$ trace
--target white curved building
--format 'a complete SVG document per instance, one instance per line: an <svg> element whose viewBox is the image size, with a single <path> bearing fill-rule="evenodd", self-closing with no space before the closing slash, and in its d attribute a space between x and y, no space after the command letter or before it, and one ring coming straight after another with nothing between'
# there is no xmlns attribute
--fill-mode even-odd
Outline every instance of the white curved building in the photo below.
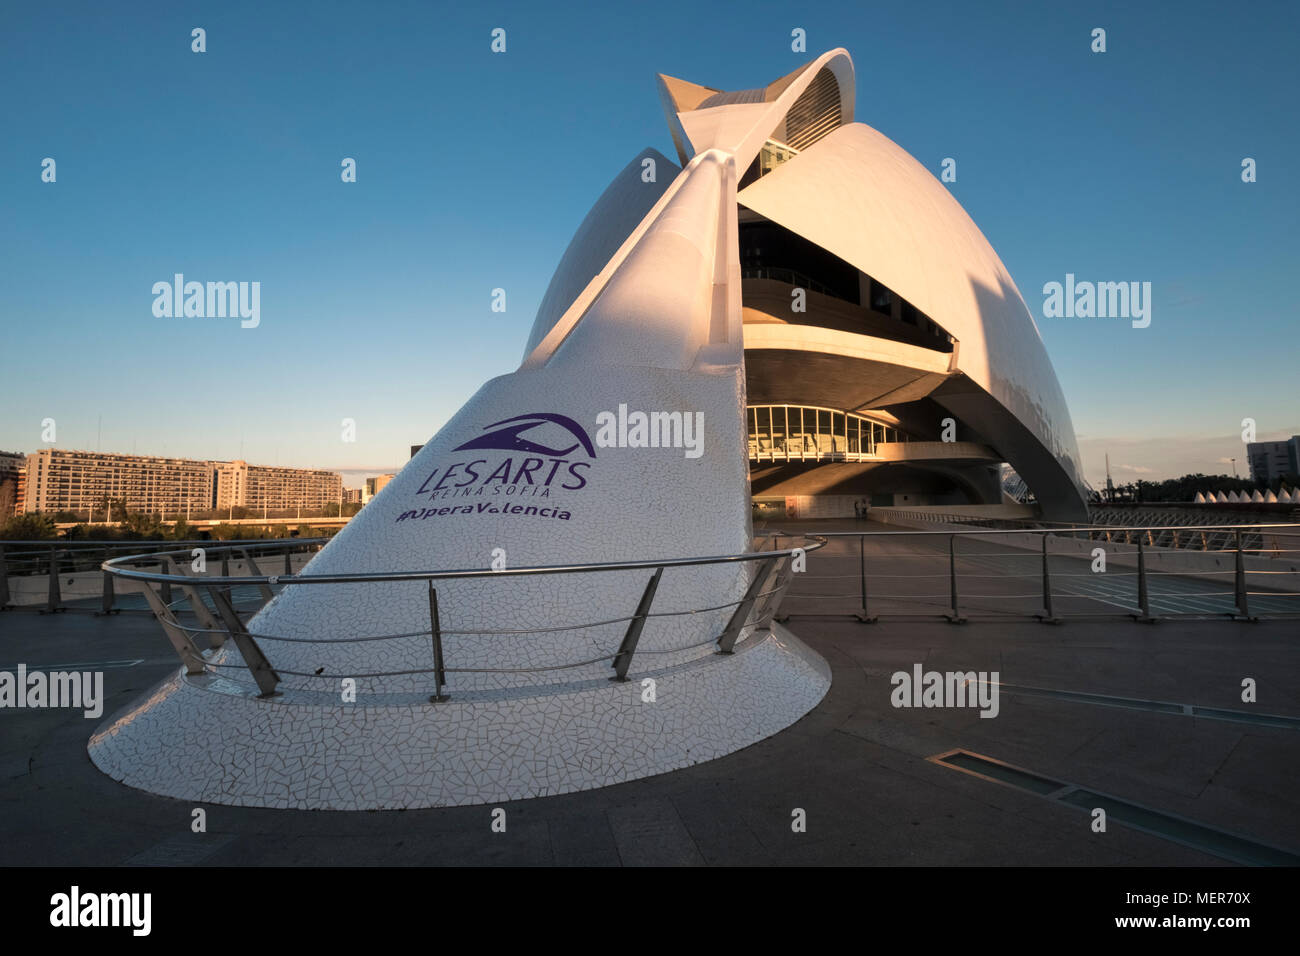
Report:
<svg viewBox="0 0 1300 956"><path fill-rule="evenodd" d="M1046 518L1085 520L1086 508L1075 437L1065 402L1033 319L1004 264L946 187L896 143L854 119L854 75L848 53L835 49L763 88L728 93L661 75L660 92L680 162L712 148L734 155L739 174L737 255L741 270L750 459L755 497L800 494L870 497L880 504L999 504L999 464L1009 463L1024 481ZM548 343L586 308L581 291L611 258L659 194L638 177L647 156L656 160L661 184L678 168L649 149L620 173L584 221L555 274L529 340L525 366L547 355ZM802 290L802 311L794 311L796 290Z"/></svg>
<svg viewBox="0 0 1300 956"><path fill-rule="evenodd" d="M601 786L681 767L732 752L781 730L815 707L830 685L826 663L771 619L776 566L751 561L697 565L592 573L514 574L517 570L742 554L751 550L750 485L813 487L828 495L884 495L895 484L937 501L999 502L1001 463L1011 463L1050 517L1078 517L1084 512L1069 417L1033 322L999 259L947 191L898 146L853 119L853 68L846 52L835 50L762 89L725 93L661 76L660 87L681 166L650 149L634 158L605 191L569 246L542 303L519 370L487 382L368 505L238 633L199 657L176 624L168 631L187 666L94 735L89 752L99 768L130 785L184 799L262 806L343 809L437 806L505 800ZM445 659L446 686L431 683L431 639ZM608 679L633 630L640 634L616 681ZM412 575L461 569L479 573L430 582ZM388 576L362 584L332 580L360 574Z"/></svg>

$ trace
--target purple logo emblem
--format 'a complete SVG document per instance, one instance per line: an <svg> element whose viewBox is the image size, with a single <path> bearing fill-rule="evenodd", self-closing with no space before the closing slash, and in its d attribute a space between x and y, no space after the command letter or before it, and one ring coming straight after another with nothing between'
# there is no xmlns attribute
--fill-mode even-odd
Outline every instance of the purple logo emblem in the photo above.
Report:
<svg viewBox="0 0 1300 956"><path fill-rule="evenodd" d="M554 458L561 458L573 452L581 446L591 459L596 457L593 445L585 430L575 421L565 416L554 413L534 413L505 419L485 426L490 429L496 429L460 445L452 450L483 449L493 449L542 455ZM578 441L566 448L552 448L524 437L524 433L548 423L553 423L567 430Z"/></svg>
<svg viewBox="0 0 1300 956"><path fill-rule="evenodd" d="M402 512L395 521L457 515L503 515L571 520L573 512L552 500L552 493L562 497L585 489L592 461L570 459L571 452L594 460L596 455L592 441L583 427L571 418L554 413L531 413L494 422L484 427L485 433L452 449L456 451L482 451L490 453L482 458L463 458L434 468L415 493L432 501L453 503ZM530 431L551 425L568 432L573 441L565 447L554 447L529 437ZM535 505L516 505L508 499L538 499ZM504 457L491 451L508 452Z"/></svg>

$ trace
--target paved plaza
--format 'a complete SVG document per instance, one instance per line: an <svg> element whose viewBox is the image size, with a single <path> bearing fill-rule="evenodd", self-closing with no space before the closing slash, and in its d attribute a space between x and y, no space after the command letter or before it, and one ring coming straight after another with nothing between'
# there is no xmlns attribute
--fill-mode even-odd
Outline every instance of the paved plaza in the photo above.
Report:
<svg viewBox="0 0 1300 956"><path fill-rule="evenodd" d="M1268 852L1300 850L1294 795L1300 788L1300 663L1295 622L1170 621L1148 626L1118 615L1048 625L1025 619L883 620L870 626L806 600L790 600L787 627L827 659L834 673L831 691L818 707L789 729L730 756L661 776L581 793L504 804L506 832L494 832L491 806L395 812L295 812L207 805L207 833L191 832L192 805L124 787L94 769L85 743L98 723L73 710L0 710L0 865L560 864L1227 865L1234 861L1176 828L1158 836L1113 821L1104 833L1093 832L1088 808L945 766L930 759L958 749L1241 838ZM76 610L53 617L15 609L0 615L0 669L103 670L106 696L104 721L179 666L156 623L142 612L100 617ZM924 670L998 673L1002 691L996 719L983 719L974 708L894 708L891 674ZM834 588L842 559L812 555L799 589ZM1258 702L1242 703L1241 681L1257 681ZM791 827L797 809L806 814L806 833Z"/></svg>

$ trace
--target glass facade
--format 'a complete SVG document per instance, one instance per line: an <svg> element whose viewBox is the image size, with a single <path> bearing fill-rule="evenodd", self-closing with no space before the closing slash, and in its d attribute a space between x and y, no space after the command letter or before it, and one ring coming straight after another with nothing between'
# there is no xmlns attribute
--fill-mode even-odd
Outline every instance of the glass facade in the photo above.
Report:
<svg viewBox="0 0 1300 956"><path fill-rule="evenodd" d="M769 139L764 144L760 151L758 159L759 166L758 173L759 177L766 174L797 155L799 151L783 143Z"/></svg>
<svg viewBox="0 0 1300 956"><path fill-rule="evenodd" d="M877 444L909 441L908 436L896 428L853 413L824 408L792 405L758 405L747 408L749 458L753 461L816 461L821 460L860 461L877 458Z"/></svg>

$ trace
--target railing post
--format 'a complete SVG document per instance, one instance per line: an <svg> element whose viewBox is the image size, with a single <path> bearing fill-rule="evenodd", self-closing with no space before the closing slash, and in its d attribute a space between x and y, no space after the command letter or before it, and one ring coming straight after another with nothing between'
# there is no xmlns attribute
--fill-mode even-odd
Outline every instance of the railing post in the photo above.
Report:
<svg viewBox="0 0 1300 956"><path fill-rule="evenodd" d="M777 613L792 574L793 556L788 556L782 561L779 557L770 593L760 606L756 618L759 627L766 627L770 628L772 621L777 619Z"/></svg>
<svg viewBox="0 0 1300 956"><path fill-rule="evenodd" d="M292 545L286 545L284 549L284 569L283 573L286 575L292 575L291 555L292 549Z"/></svg>
<svg viewBox="0 0 1300 956"><path fill-rule="evenodd" d="M116 613L120 611L115 605L116 597L114 576L104 571L103 594L103 601L100 614L105 615ZM111 559L112 555L111 547L105 545L103 556L105 562Z"/></svg>
<svg viewBox="0 0 1300 956"><path fill-rule="evenodd" d="M773 621L783 623L788 620L790 615L780 616L779 611L794 572L793 567L794 558L792 554L779 569L774 587L776 592L768 602L768 606L764 611L769 624ZM786 536L784 532L777 532L778 536L773 550L778 550L780 543L779 538Z"/></svg>
<svg viewBox="0 0 1300 956"><path fill-rule="evenodd" d="M259 696L264 698L274 696L280 679L259 647L238 616L223 587L210 585L208 589L229 636L233 639L261 692Z"/></svg>
<svg viewBox="0 0 1300 956"><path fill-rule="evenodd" d="M114 607L115 601L115 592L113 576L109 571L103 571L102 601L101 610L96 612L96 616L105 616L117 613L118 609Z"/></svg>
<svg viewBox="0 0 1300 956"><path fill-rule="evenodd" d="M209 631L208 638L211 647L219 647L224 644L225 636L218 631L223 625L216 619L204 603L196 588L185 584L178 585L189 602L198 621ZM189 572L185 571L184 563L176 561L168 555L163 556L164 567L179 577L190 577Z"/></svg>
<svg viewBox="0 0 1300 956"><path fill-rule="evenodd" d="M160 584L161 598L164 603L170 606L173 599L170 581L162 581ZM160 572L167 573L167 561L165 558L160 560Z"/></svg>
<svg viewBox="0 0 1300 956"><path fill-rule="evenodd" d="M432 650L434 659L435 693L429 698L431 702L444 702L449 697L442 692L445 684L445 671L437 593L431 579L428 583L428 597L430 613Z"/></svg>
<svg viewBox="0 0 1300 956"><path fill-rule="evenodd" d="M1157 619L1151 615L1149 605L1149 596L1146 572L1144 545L1140 534L1137 540L1138 572L1138 601L1140 614L1135 615L1135 620L1146 623L1155 623Z"/></svg>
<svg viewBox="0 0 1300 956"><path fill-rule="evenodd" d="M7 563L5 555L4 546L0 544L0 611L6 610L11 606L8 580Z"/></svg>
<svg viewBox="0 0 1300 956"><path fill-rule="evenodd" d="M221 577L229 577L229 550L228 548L223 551L222 557L221 572ZM229 585L224 585L222 589L227 600L233 605L233 588Z"/></svg>
<svg viewBox="0 0 1300 956"><path fill-rule="evenodd" d="M624 682L642 630L661 577L663 568L659 566L648 583L611 666L615 669L616 673L612 680Z"/></svg>
<svg viewBox="0 0 1300 956"><path fill-rule="evenodd" d="M249 548L241 548L240 552L243 556L248 567L250 575L257 576L261 575L260 569L253 558ZM269 585L265 582L260 582L258 586L262 594L264 601L270 601L274 595Z"/></svg>
<svg viewBox="0 0 1300 956"><path fill-rule="evenodd" d="M1045 623L1059 624L1062 620L1054 614L1049 562L1048 535L1044 530L1041 534L1042 546L1042 580L1044 613L1038 616L1040 620Z"/></svg>
<svg viewBox="0 0 1300 956"><path fill-rule="evenodd" d="M179 623L167 605L162 601L149 582L137 582L141 592L145 597L173 647L177 652L188 674L201 674L205 672L205 661L186 631Z"/></svg>
<svg viewBox="0 0 1300 956"><path fill-rule="evenodd" d="M717 641L720 654L732 654L736 642L749 616L754 604L778 557L773 557L765 560L760 564L741 601L733 613L724 631Z"/></svg>
<svg viewBox="0 0 1300 956"><path fill-rule="evenodd" d="M51 546L48 561L48 572L47 605L45 610L39 613L53 613L67 610L62 604L59 576L58 560L55 546Z"/></svg>
<svg viewBox="0 0 1300 956"><path fill-rule="evenodd" d="M861 611L855 615L860 622L873 624L879 619L870 614L869 608L867 582L865 566L865 534L859 534L860 552L860 579Z"/></svg>
<svg viewBox="0 0 1300 956"><path fill-rule="evenodd" d="M1237 610L1236 619L1254 622L1259 618L1250 616L1242 546L1242 532L1238 526L1235 530L1235 571L1234 576L1236 606Z"/></svg>
<svg viewBox="0 0 1300 956"><path fill-rule="evenodd" d="M957 576L955 564L955 535L950 535L949 543L950 569L950 583L951 605L950 612L945 615L950 623L959 624L966 623L966 619L960 615L958 593Z"/></svg>

